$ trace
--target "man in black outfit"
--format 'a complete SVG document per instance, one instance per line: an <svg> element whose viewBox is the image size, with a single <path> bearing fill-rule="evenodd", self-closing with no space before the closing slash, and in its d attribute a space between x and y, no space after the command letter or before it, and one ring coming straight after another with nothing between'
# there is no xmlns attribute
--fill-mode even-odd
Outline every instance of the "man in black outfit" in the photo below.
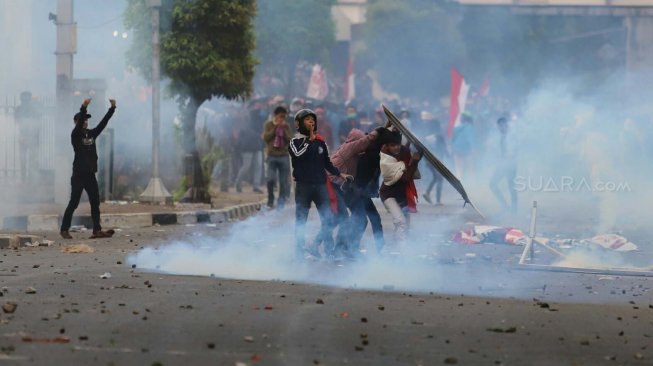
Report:
<svg viewBox="0 0 653 366"><path fill-rule="evenodd" d="M100 223L100 212L99 208L100 202L99 189L95 174L97 170L97 162L98 158L95 143L97 138L107 125L116 108L116 101L110 98L111 107L96 128L88 129L88 119L92 116L87 111L87 106L91 103L91 98L84 100L79 112L74 117L75 126L71 134L71 142L75 153L73 165L73 173L71 179L71 197L63 218L60 233L64 239L73 239L69 232L74 211L78 206L83 189L87 192L89 199L93 224L93 234L90 238L104 238L113 236L114 230L102 231Z"/></svg>

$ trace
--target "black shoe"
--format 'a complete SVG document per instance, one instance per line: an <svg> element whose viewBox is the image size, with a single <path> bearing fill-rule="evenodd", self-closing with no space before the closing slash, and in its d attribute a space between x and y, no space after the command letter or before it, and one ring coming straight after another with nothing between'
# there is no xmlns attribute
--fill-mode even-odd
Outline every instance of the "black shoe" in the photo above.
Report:
<svg viewBox="0 0 653 366"><path fill-rule="evenodd" d="M61 237L65 239L73 239L73 238L70 234L68 230L61 230L60 233Z"/></svg>

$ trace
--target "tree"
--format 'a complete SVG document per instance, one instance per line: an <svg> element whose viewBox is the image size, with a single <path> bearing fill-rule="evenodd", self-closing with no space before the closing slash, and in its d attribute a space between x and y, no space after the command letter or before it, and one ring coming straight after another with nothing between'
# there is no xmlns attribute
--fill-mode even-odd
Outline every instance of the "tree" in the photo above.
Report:
<svg viewBox="0 0 653 366"><path fill-rule="evenodd" d="M229 99L245 99L250 95L256 62L253 52L255 45L253 22L256 10L254 0L164 0L161 9L161 75L169 80L167 94L178 102L183 130L183 149L191 160L192 184L185 198L194 202L210 200L196 144L195 129L197 110L202 103L214 97L221 97ZM129 0L125 15L125 26L135 34L127 56L128 62L147 78L151 78L151 35L150 12L145 0Z"/></svg>
<svg viewBox="0 0 653 366"><path fill-rule="evenodd" d="M286 95L290 92L295 67L298 61L302 60L314 63L329 64L329 52L335 41L335 25L331 15L331 7L335 4L336 0L258 0L257 5L257 16L255 20L255 29L257 41L256 56L262 62L258 67L259 73L279 78L283 81L286 87Z"/></svg>
<svg viewBox="0 0 653 366"><path fill-rule="evenodd" d="M385 0L370 1L366 16L367 21L364 25L365 37L367 47L363 52L363 57L371 62L378 76L380 84L387 90L408 97L437 97L449 91L449 71L451 66L456 66L463 58L465 52L461 36L456 23L456 15L445 10L434 0L409 0L405 1Z"/></svg>

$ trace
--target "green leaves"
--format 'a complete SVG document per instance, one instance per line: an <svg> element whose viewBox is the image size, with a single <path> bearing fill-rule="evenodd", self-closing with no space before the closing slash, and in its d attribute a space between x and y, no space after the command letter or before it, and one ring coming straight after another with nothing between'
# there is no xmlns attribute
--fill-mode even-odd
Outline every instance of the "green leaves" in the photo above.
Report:
<svg viewBox="0 0 653 366"><path fill-rule="evenodd" d="M255 44L252 20L255 14L254 0L165 0L161 10L161 66L162 76L171 79L169 93L173 96L186 96L194 98L198 104L212 97L224 97L229 99L246 98L252 91L251 81L253 77L256 60L253 55ZM125 15L125 26L134 32L134 40L128 54L129 64L137 68L147 79L151 77L151 14L145 0L130 0Z"/></svg>
<svg viewBox="0 0 653 366"><path fill-rule="evenodd" d="M287 81L298 60L303 60L313 63L329 64L328 53L323 51L330 49L335 42L335 26L331 14L331 6L337 1L333 0L257 0L257 16L255 20L255 29L258 46L256 50L256 55L261 61L260 69L264 72L281 78Z"/></svg>

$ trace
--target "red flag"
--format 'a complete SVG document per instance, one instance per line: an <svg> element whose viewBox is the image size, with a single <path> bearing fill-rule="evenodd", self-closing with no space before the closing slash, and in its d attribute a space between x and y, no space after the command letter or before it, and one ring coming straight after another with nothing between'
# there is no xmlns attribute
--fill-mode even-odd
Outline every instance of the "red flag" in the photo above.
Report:
<svg viewBox="0 0 653 366"><path fill-rule="evenodd" d="M354 83L353 64L351 58L349 58L347 71L344 84L344 96L345 102L350 101L355 98L355 87Z"/></svg>
<svg viewBox="0 0 653 366"><path fill-rule="evenodd" d="M460 122L460 116L464 111L466 101L469 90L469 86L465 81L462 75L453 67L451 69L451 86L450 105L448 127L447 136L451 138L453 134L453 130Z"/></svg>

